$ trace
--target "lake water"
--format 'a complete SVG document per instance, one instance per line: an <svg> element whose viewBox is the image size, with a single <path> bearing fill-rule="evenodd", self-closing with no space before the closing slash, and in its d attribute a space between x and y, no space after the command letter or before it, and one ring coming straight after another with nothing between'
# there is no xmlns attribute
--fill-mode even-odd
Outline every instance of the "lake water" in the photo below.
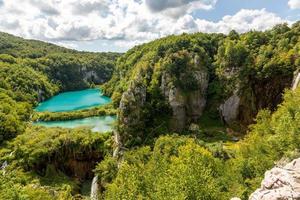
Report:
<svg viewBox="0 0 300 200"><path fill-rule="evenodd" d="M114 116L101 116L99 117L92 117L81 119L72 120L62 121L36 122L32 123L35 125L38 125L48 127L56 127L69 128L86 127L91 129L92 131L97 132L106 132L111 131L113 130L113 126L116 119L116 117Z"/></svg>
<svg viewBox="0 0 300 200"><path fill-rule="evenodd" d="M61 93L53 97L46 101L40 103L35 109L36 111L41 112L45 111L54 112L72 111L90 108L101 105L104 105L112 101L109 97L102 95L101 90L99 89L86 89L86 90L67 92Z"/></svg>
<svg viewBox="0 0 300 200"><path fill-rule="evenodd" d="M77 91L61 93L53 97L46 101L40 103L34 110L38 112L46 111L53 112L74 111L78 110L91 108L97 106L104 105L112 101L110 98L102 95L101 90L97 89L87 89L85 90ZM78 127L88 127L92 129L92 131L99 132L107 132L113 130L113 125L116 120L116 116L102 116L98 117L92 117L80 119L63 121L51 121L45 122L41 121L32 123L35 125L39 125L47 127L77 128Z"/></svg>

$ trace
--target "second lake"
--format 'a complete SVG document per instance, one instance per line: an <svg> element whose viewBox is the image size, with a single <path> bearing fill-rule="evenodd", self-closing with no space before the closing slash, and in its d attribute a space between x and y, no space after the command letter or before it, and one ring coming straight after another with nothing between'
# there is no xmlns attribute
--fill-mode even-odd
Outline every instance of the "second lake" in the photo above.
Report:
<svg viewBox="0 0 300 200"><path fill-rule="evenodd" d="M40 112L48 111L49 112L62 112L73 111L91 108L98 106L104 105L111 102L111 99L108 97L103 95L100 89L86 89L86 90L67 92L61 93L45 101L40 103L35 109L35 111ZM116 116L101 116L97 117L92 117L80 119L73 120L59 121L48 121L44 122L44 121L35 122L32 124L48 127L76 128L79 127L87 127L96 132L105 132L112 131L114 123L116 120Z"/></svg>

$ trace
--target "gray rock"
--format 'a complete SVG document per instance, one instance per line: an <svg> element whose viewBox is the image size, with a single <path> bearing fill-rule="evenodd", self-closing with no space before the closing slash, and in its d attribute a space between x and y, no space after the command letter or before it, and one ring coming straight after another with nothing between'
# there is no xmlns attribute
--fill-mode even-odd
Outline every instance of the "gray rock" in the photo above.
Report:
<svg viewBox="0 0 300 200"><path fill-rule="evenodd" d="M235 93L222 104L221 104L219 108L220 112L221 115L224 121L228 124L229 124L237 119L239 111L240 99L240 98L237 94L237 92L235 92Z"/></svg>
<svg viewBox="0 0 300 200"><path fill-rule="evenodd" d="M98 200L98 177L97 175L95 176L94 177L92 181L91 188L90 199L93 200Z"/></svg>
<svg viewBox="0 0 300 200"><path fill-rule="evenodd" d="M261 187L254 192L250 197L249 200L300 200L300 158L298 158L289 163L283 167L275 167L265 173L265 177L261 184Z"/></svg>
<svg viewBox="0 0 300 200"><path fill-rule="evenodd" d="M165 71L162 75L160 88L162 92L169 104L172 109L173 113L170 124L170 127L175 131L182 131L185 126L186 126L188 122L195 121L201 116L205 107L206 103L206 96L208 85L208 74L207 69L203 68L200 64L198 56L194 56L193 63L194 61L195 68L193 72L193 75L197 82L199 86L196 90L190 91L187 93L178 87L174 85L171 75L166 72ZM181 76L182 77L184 76L184 72Z"/></svg>
<svg viewBox="0 0 300 200"><path fill-rule="evenodd" d="M298 72L294 78L292 85L292 90L294 90L298 87L300 80L300 72Z"/></svg>
<svg viewBox="0 0 300 200"><path fill-rule="evenodd" d="M132 82L127 91L123 93L121 99L119 107L118 120L120 125L121 123L122 127L122 132L119 141L123 144L128 138L125 137L129 136L133 131L136 136L143 134L136 130L137 127L143 127L143 120L141 119L143 110L142 110L144 105L146 101L146 87L141 83L137 81L138 82ZM138 130L141 131L143 130Z"/></svg>
<svg viewBox="0 0 300 200"><path fill-rule="evenodd" d="M100 78L96 72L94 71L88 71L85 73L84 74L83 80L88 81L97 82L95 83L100 83L104 82L104 80Z"/></svg>
<svg viewBox="0 0 300 200"><path fill-rule="evenodd" d="M44 95L44 91L40 89L37 90L38 98L38 102L44 101L45 99Z"/></svg>

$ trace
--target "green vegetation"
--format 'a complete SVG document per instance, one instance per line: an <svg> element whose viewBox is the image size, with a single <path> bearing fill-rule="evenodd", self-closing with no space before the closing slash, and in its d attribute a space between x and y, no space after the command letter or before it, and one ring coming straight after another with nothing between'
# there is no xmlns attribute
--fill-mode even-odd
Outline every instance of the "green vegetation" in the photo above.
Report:
<svg viewBox="0 0 300 200"><path fill-rule="evenodd" d="M59 92L91 87L109 80L114 69L115 61L119 55L115 53L91 53L74 51L51 44L32 40L26 40L4 33L0 33L0 168L0 199L71 199L76 198L81 199L85 198L80 195L82 184L93 177L92 171L97 162L103 159L106 154L111 151L111 135L96 134L84 129L67 129L31 127L30 122L38 118L47 120L52 119L65 119L108 114L115 114L115 110L111 106L69 113L63 113L59 115L43 113L37 114L33 110L37 103L51 97Z"/></svg>
<svg viewBox="0 0 300 200"><path fill-rule="evenodd" d="M96 116L110 116L115 115L117 114L117 110L115 108L114 109L112 104L108 104L106 105L100 106L88 109L75 111L63 112L35 112L32 117L32 121L63 121L68 120L79 119Z"/></svg>
<svg viewBox="0 0 300 200"><path fill-rule="evenodd" d="M246 199L259 186L265 171L273 167L275 162L283 158L291 159L299 156L300 142L300 87L294 91L288 90L300 66L300 22L290 27L284 24L264 32L252 31L241 35L232 30L228 35L199 33L165 37L146 44L134 47L122 56L112 53L95 53L79 52L36 41L24 40L4 33L0 35L0 199L87 199L87 183L96 174L99 180L99 199L204 199L208 200L227 199L236 196ZM34 113L32 108L40 101L48 98L61 91L80 89L103 83L102 88L106 94L112 97L112 104L91 109L71 112L52 113L46 112ZM42 120L65 120L102 115L118 114L118 130L121 146L118 156L113 156L114 144L112 133L97 134L85 129L48 128L31 126L29 121ZM237 116L234 123L225 122L219 108L233 93L239 97ZM204 106L198 105L205 101Z"/></svg>
<svg viewBox="0 0 300 200"><path fill-rule="evenodd" d="M0 33L0 122L1 126L0 131L0 143L4 140L12 138L18 134L23 132L24 128L24 122L29 120L32 112L32 107L37 105L37 103L51 97L60 91L87 88L96 84L104 83L105 81L109 80L114 69L114 61L120 55L115 53L91 53L74 51L51 44L38 41L26 40L4 33ZM97 115L95 114L106 112L101 109L83 113L78 113L67 115L71 118L88 115Z"/></svg>
<svg viewBox="0 0 300 200"><path fill-rule="evenodd" d="M8 165L0 174L1 178L0 185L0 199L72 199L72 195L78 194L80 190L81 181L92 177L92 170L96 162L102 159L107 152L111 150L110 134L93 134L90 130L80 129L69 130L57 128L33 127L28 127L25 133L18 136L13 140L2 145L0 152L0 163L6 161Z"/></svg>
<svg viewBox="0 0 300 200"><path fill-rule="evenodd" d="M199 101L203 102L205 111L213 120L220 119L220 105L235 93L239 96L239 101L236 120L224 123L235 129L246 132L248 125L252 123L259 110L266 109L275 110L277 105L281 102L284 89L291 86L294 74L299 68L300 23L299 22L290 27L285 24L275 26L273 29L263 32L253 31L239 35L233 31L228 36L221 34L205 34L201 33L191 34L183 34L179 36L169 36L149 43L134 47L118 59L116 69L110 81L103 86L104 93L112 96L113 104L118 107L120 100L122 107L119 111L119 131L124 139L123 144L129 147L139 144L152 143L159 135L174 131L179 132L185 132L191 123L199 123L200 114ZM198 109L198 113L192 113L194 109ZM176 112L177 121L173 121ZM181 105L182 109L178 107L175 105ZM174 107L170 107L173 101Z"/></svg>
<svg viewBox="0 0 300 200"><path fill-rule="evenodd" d="M279 160L283 157L292 159L298 156L300 134L299 129L299 125L300 107L298 102L300 101L300 87L295 92L287 91L284 97L284 101L273 114L267 110L263 110L257 115L256 124L252 125L246 138L236 143L229 142L219 145L203 141L198 138L194 138L190 136L178 136L174 135L166 136L162 136L157 139L153 147L141 147L137 149L125 152L122 163L117 174L116 171L117 161L109 156L97 166L96 171L101 178L101 183L105 190L104 194L105 199L223 199L228 199L237 195L243 199L247 199L251 193L259 186L265 171L273 167L275 161Z"/></svg>

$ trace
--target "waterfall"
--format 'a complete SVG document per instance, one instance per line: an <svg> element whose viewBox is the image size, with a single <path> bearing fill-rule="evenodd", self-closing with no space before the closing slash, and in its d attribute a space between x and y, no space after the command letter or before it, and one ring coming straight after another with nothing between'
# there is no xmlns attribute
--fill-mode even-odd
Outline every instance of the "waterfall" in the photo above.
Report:
<svg viewBox="0 0 300 200"><path fill-rule="evenodd" d="M98 175L94 176L94 177L92 181L91 188L90 199L93 200L98 200Z"/></svg>
<svg viewBox="0 0 300 200"><path fill-rule="evenodd" d="M8 165L8 162L6 161L4 161L0 168L0 170L3 170L3 175L5 175L6 171L5 170Z"/></svg>
<svg viewBox="0 0 300 200"><path fill-rule="evenodd" d="M118 157L121 149L122 144L121 146L120 136L118 132L116 131L114 131L114 138L115 148L113 152L113 157L116 158Z"/></svg>
<svg viewBox="0 0 300 200"><path fill-rule="evenodd" d="M292 90L295 90L297 87L300 81L300 72L299 72L296 77L293 81L292 88Z"/></svg>

